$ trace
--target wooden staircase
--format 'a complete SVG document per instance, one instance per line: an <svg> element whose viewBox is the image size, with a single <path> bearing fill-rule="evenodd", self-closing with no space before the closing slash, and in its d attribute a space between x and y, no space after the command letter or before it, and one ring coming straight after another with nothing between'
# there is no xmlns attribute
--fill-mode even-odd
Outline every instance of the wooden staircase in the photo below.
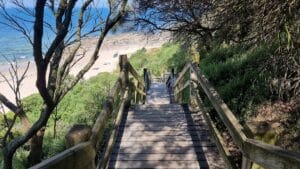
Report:
<svg viewBox="0 0 300 169"><path fill-rule="evenodd" d="M219 169L223 168L234 169L251 169L253 162L267 169L300 169L300 154L292 151L285 150L279 147L267 144L254 139L253 135L247 127L242 125L201 71L198 66L188 62L179 74L170 73L165 83L152 82L151 72L145 68L142 78L128 61L126 55L120 55L120 70L119 77L107 97L92 129L92 135L87 141L70 148L30 168L31 169L69 169L144 168L170 168L179 169L206 168ZM229 133L234 143L241 153L242 162L238 164L229 150L212 117L217 118L224 126ZM210 102L215 111L209 114L203 102L203 97ZM110 120L114 122L108 137L104 138L104 133L110 128L108 124Z"/></svg>
<svg viewBox="0 0 300 169"><path fill-rule="evenodd" d="M152 83L149 91L148 91L145 105L139 105L125 114L122 122L119 131L110 159L108 168L177 168L188 169L193 168L197 169L210 168L220 169L225 167L215 145L212 140L206 123L201 118L196 124L188 111L188 110L179 104L170 104L170 99L168 91L165 84L161 83Z"/></svg>

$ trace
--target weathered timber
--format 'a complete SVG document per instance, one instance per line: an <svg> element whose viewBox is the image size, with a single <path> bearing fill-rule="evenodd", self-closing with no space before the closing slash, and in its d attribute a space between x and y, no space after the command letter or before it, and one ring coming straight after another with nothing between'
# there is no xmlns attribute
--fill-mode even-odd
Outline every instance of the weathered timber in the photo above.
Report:
<svg viewBox="0 0 300 169"><path fill-rule="evenodd" d="M180 93L185 89L190 86L190 82L188 80L184 85L176 90L175 90L174 94L176 95Z"/></svg>
<svg viewBox="0 0 300 169"><path fill-rule="evenodd" d="M195 124L192 119L186 116L191 116L183 108L183 107L177 104L164 104L167 100L169 103L169 95L167 92L167 88L162 86L162 83L153 82L147 97L148 104L136 106L134 110L127 112L119 131L119 136L117 137L108 168L190 168L224 168L224 165L220 165L219 161L215 162L216 156L218 154L216 146L211 141L207 127L203 125L203 119L199 119L199 124ZM210 160L209 164L206 160Z"/></svg>
<svg viewBox="0 0 300 169"><path fill-rule="evenodd" d="M96 154L93 144L90 142L86 142L77 145L62 152L57 155L38 164L28 169L80 169L84 169L82 168L88 169L95 168L95 163L94 159Z"/></svg>
<svg viewBox="0 0 300 169"><path fill-rule="evenodd" d="M243 127L239 122L231 111L221 98L217 92L210 84L204 75L199 68L191 63L187 63L183 70L180 74L173 87L176 89L180 88L182 83L181 81L185 73L190 69L190 80L191 80L200 86L204 92L208 97L214 108L216 109L219 116L227 128L235 143L239 147L243 154L243 163L242 165L243 169L247 169L251 168L251 161L257 163L267 169L299 168L300 164L300 154L292 151L284 150L276 146L266 144L262 142L253 139L253 134L248 129ZM203 113L205 119L208 123L212 132L215 133L215 137L217 141L217 143L221 153L224 157L228 155L226 151L221 147L224 147L220 136L218 136L216 128L212 124L214 123L209 124L211 120L207 118L208 114ZM181 92L177 92L175 97L181 97ZM201 100L199 96L197 96L196 101L198 104L200 99ZM196 91L189 93L196 93L198 92ZM180 101L180 98L176 99Z"/></svg>
<svg viewBox="0 0 300 169"><path fill-rule="evenodd" d="M119 112L123 113L124 109L130 102L128 99L122 101L122 106L114 105L116 101L120 97L124 98L124 97L128 98L129 96L128 92L135 89L140 91L144 91L144 83L130 64L127 59L127 55L121 55L119 61L120 68L120 72L119 77L107 97L92 129L92 134L88 142L81 143L62 152L49 159L44 161L37 165L32 167L34 169L40 168L51 169L72 169L83 169L81 168L90 169L94 169L96 161L95 162L96 152L98 149L99 143L102 138L109 116L114 111L116 107L120 107ZM129 73L132 73L134 78L138 80L141 85L138 85L133 88L130 87L129 77ZM109 144L112 144L117 134L115 129ZM121 115L117 119L117 124L120 123ZM109 153L107 153L106 156L107 157Z"/></svg>
<svg viewBox="0 0 300 169"><path fill-rule="evenodd" d="M200 113L202 114L205 119L214 138L214 140L217 146L220 153L220 154L224 160L225 164L226 164L228 169L237 169L237 168L230 153L225 144L222 137L219 132L209 115L207 111L206 112L205 107L201 99L200 98L199 94L196 90L194 85L191 85L192 89L192 93L194 94L193 100L197 103Z"/></svg>
<svg viewBox="0 0 300 169"><path fill-rule="evenodd" d="M118 130L123 116L123 113L128 105L129 93L128 88L125 92L123 99L122 97L122 102L119 110L117 114L117 117L114 124L114 128L109 139L107 146L102 162L99 162L100 166L101 169L105 168L109 159L110 153L111 155L112 148L115 142L116 138L118 134Z"/></svg>

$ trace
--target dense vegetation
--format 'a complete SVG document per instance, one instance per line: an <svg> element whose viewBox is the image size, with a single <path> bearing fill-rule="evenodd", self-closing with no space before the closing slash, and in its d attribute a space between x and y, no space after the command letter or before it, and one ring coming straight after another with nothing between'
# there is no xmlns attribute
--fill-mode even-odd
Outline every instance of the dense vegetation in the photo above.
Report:
<svg viewBox="0 0 300 169"><path fill-rule="evenodd" d="M276 128L262 136L256 138L269 143L274 144L288 149L300 151L300 147L296 140L300 138L299 101L294 97L290 97L285 101L278 101L279 98L276 84L273 80L277 78L276 65L271 64L270 57L276 53L277 44L276 43L254 47L250 45L230 45L223 43L219 45L215 44L213 48L208 52L204 49L199 48L200 58L200 67L206 75L211 83L215 86L222 98L228 105L238 118L242 124L252 121L263 121L268 123L271 127L275 126ZM170 43L164 45L161 49L149 50L142 49L133 54L130 60L135 67L142 73L142 68L146 67L150 69L155 76L159 76L171 68L175 68L175 72L179 72L188 60L193 60L193 49L184 47L179 43ZM223 125L217 118L213 116L218 124ZM208 100L205 100L207 106L210 106ZM210 111L214 114L212 107L210 107Z"/></svg>
<svg viewBox="0 0 300 169"><path fill-rule="evenodd" d="M188 50L181 47L180 43L165 43L161 48L157 49L152 49L148 52L145 48L139 50L130 57L130 61L134 68L142 74L143 68L147 68L151 71L152 75L160 77L162 75L167 72L172 68L176 68L177 71L180 71L188 60L189 58L189 52Z"/></svg>
<svg viewBox="0 0 300 169"><path fill-rule="evenodd" d="M48 158L62 151L66 148L64 139L65 135L72 125L77 124L86 124L91 126L94 122L101 109L102 104L104 100L111 88L115 81L117 77L115 74L105 73L100 73L100 74L88 80L83 80L78 83L70 93L68 93L55 110L47 126L43 147L44 153L44 159ZM38 118L39 114L42 104L42 100L38 94L33 94L23 100L24 107L30 120L30 121L34 121ZM29 150L28 144L17 150L16 157L14 160L14 168L18 169L25 168L26 163ZM17 120L17 125L15 125L13 132L13 137L20 135L21 125ZM13 113L9 112L7 115L10 121L13 117ZM2 166L3 158L1 153L0 156L0 166ZM2 138L5 130L0 130L0 138ZM3 125L3 115L0 118L0 124Z"/></svg>
<svg viewBox="0 0 300 169"><path fill-rule="evenodd" d="M254 122L258 125L260 124L256 122L263 122L271 128L263 135L258 137L257 139L261 139L267 143L274 144L292 150L300 151L300 147L297 140L300 138L299 101L296 96L289 94L285 96L287 99L283 101L278 99L278 84L275 80L278 76L276 71L277 66L271 63L270 58L277 52L273 49L276 49L278 44L273 43L268 45L262 45L258 47L252 47L249 45L228 45L224 44L214 47L209 53L203 52L200 67L208 77L210 82L214 85L224 100L238 117L242 123L250 122Z"/></svg>

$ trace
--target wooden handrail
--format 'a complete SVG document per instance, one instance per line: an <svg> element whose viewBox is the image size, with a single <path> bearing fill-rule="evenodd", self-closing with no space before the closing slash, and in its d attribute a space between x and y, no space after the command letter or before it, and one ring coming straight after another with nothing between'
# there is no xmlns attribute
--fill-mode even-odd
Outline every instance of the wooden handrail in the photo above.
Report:
<svg viewBox="0 0 300 169"><path fill-rule="evenodd" d="M179 75L172 87L176 89L175 95L181 96L181 93L187 85L182 86L183 77L189 70L190 76L189 81L196 84L198 86L200 86L216 110L220 118L227 128L234 142L239 148L243 154L244 168L250 168L251 166L249 162L246 162L247 158L267 169L298 169L300 165L300 153L293 152L288 150L285 150L277 146L270 145L257 140L252 139L253 135L241 125L235 116L222 99L216 90L210 84L207 79L198 67L189 62L185 66ZM221 146L225 148L224 144L218 143L220 138L221 137L215 137L217 144L223 158L227 158L223 155L227 152L224 150L220 150ZM214 135L218 135L216 129L213 125L209 125L210 129ZM201 106L201 98L197 95L196 100L199 107L203 106L203 103ZM227 168L234 168L231 163L225 159L227 165L231 165ZM208 124L212 122L209 118L205 118Z"/></svg>
<svg viewBox="0 0 300 169"><path fill-rule="evenodd" d="M96 168L105 169L109 160L116 138L118 134L119 126L120 126L123 115L123 113L126 108L129 104L129 89L126 89L124 96L122 99L122 102L119 110L117 114L117 116L114 123L114 127L109 139L108 142L104 156L102 161L98 162L99 163L99 167Z"/></svg>
<svg viewBox="0 0 300 169"><path fill-rule="evenodd" d="M206 109L202 100L196 88L198 86L194 83L191 84L193 98L191 99L195 101L198 106L200 113L204 115L203 116L209 127L212 132L214 139L220 153L223 158L225 163L226 163L228 169L237 169L237 168L234 163L233 158L226 146L224 140L223 140L221 135L216 126L212 120Z"/></svg>
<svg viewBox="0 0 300 169"><path fill-rule="evenodd" d="M119 60L120 72L119 77L115 83L111 91L107 97L92 129L92 134L88 142L81 143L62 152L30 168L31 169L41 169L39 168L48 169L94 169L96 163L95 159L99 146L99 144L102 139L106 124L111 113L113 113L118 106L118 114L115 120L115 127L112 132L111 136L108 142L104 156L102 159L104 167L107 164L108 158L116 137L117 129L120 123L122 114L127 107L129 107L131 96L130 92L133 91L140 93L141 99L145 100L145 96L146 87L145 83L151 83L149 82L145 82L137 73L132 66L128 61L126 55L120 55L120 62ZM129 79L129 73L139 83L135 86L131 87ZM122 97L122 101L116 105L115 104L119 97Z"/></svg>

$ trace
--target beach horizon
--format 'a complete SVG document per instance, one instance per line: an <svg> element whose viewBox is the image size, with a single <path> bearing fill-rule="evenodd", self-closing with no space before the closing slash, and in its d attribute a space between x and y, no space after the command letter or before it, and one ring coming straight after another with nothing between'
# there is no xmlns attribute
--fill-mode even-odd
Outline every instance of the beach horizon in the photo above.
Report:
<svg viewBox="0 0 300 169"><path fill-rule="evenodd" d="M99 57L98 59L91 68L84 76L84 79L88 79L100 73L105 72L113 72L117 68L118 60L119 60L118 56L125 53L129 57L136 51L143 48L149 49L162 47L161 46L165 43L169 41L171 37L169 33L147 34L136 32L128 32L126 33L120 33L116 35L110 35L106 37L103 43L99 52ZM28 62L30 63L26 76L23 81L20 87L21 98L24 98L38 92L35 84L36 80L36 72L35 63L32 57L32 59L24 61L23 59L19 64L19 74L21 74L25 71ZM96 37L88 37L82 40L82 48L79 54L85 52L86 56L73 66L70 71L70 75L76 75L83 67L88 61L92 53L96 43ZM0 83L1 93L11 101L15 103L15 97L13 92L4 78L0 76ZM7 70L11 67L7 64L0 64L0 72L4 75L11 81L9 77L9 70Z"/></svg>

